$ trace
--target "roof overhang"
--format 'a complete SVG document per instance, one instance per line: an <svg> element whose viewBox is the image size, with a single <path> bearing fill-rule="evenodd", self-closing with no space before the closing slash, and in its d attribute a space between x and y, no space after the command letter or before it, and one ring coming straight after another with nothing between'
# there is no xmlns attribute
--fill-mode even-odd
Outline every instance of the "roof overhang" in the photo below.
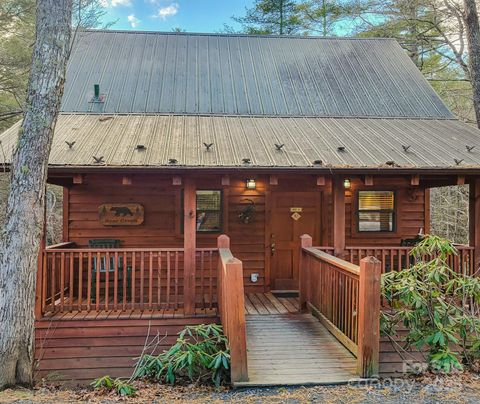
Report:
<svg viewBox="0 0 480 404"><path fill-rule="evenodd" d="M75 170L97 169L108 170L121 169L176 170L231 170L302 171L314 173L323 171L376 173L385 172L407 173L419 171L469 173L480 170L480 130L455 120L438 119L279 117L240 116L134 115L61 114L58 119L50 157L50 169ZM17 141L19 122L0 136L7 162L0 157L0 167L9 161ZM205 144L214 144L208 149Z"/></svg>
<svg viewBox="0 0 480 404"><path fill-rule="evenodd" d="M379 175L386 176L418 174L427 175L456 175L467 176L480 175L480 168L445 168L441 167L433 168L364 168L360 167L356 168L324 168L292 167L193 167L163 166L159 167L145 166L111 167L107 166L49 166L49 173L54 175L63 174L69 175L78 174L97 174L102 173L114 174L137 173L173 174L212 173L224 174L227 173L234 173L282 174L329 175Z"/></svg>

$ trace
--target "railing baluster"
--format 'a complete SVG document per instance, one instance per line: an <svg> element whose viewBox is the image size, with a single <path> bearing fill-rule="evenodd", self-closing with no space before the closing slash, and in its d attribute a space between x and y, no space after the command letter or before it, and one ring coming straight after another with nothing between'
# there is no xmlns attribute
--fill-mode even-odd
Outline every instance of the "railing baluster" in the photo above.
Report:
<svg viewBox="0 0 480 404"><path fill-rule="evenodd" d="M83 288L83 254L81 251L79 254L78 279L78 311L82 311Z"/></svg>
<svg viewBox="0 0 480 404"><path fill-rule="evenodd" d="M178 252L175 252L175 310L178 309L179 291L179 259ZM185 255L183 258L185 259Z"/></svg>
<svg viewBox="0 0 480 404"><path fill-rule="evenodd" d="M167 309L171 308L170 307L170 297L171 277L171 262L170 251L168 251L166 255L167 265L167 276L166 293L166 297Z"/></svg>
<svg viewBox="0 0 480 404"><path fill-rule="evenodd" d="M88 252L88 260L87 267L88 265L87 284L87 311L89 311L90 313L91 307L91 297L92 271L92 256L91 252Z"/></svg>
<svg viewBox="0 0 480 404"><path fill-rule="evenodd" d="M43 261L42 282L42 297L41 301L42 307L41 311L44 315L46 310L47 290L47 282L48 260L48 254L45 250L43 253Z"/></svg>
<svg viewBox="0 0 480 404"><path fill-rule="evenodd" d="M382 256L381 261L382 269L382 273L386 273L386 251L387 250L383 249L381 251Z"/></svg>
<svg viewBox="0 0 480 404"><path fill-rule="evenodd" d="M60 312L64 312L64 295L65 275L65 253L61 253L60 274ZM72 301L70 297L70 313L72 310ZM72 291L70 291L71 295Z"/></svg>
<svg viewBox="0 0 480 404"><path fill-rule="evenodd" d="M213 251L210 250L209 255L209 309L213 309Z"/></svg>
<svg viewBox="0 0 480 404"><path fill-rule="evenodd" d="M55 293L56 277L56 255L54 252L52 255L52 260L51 281L51 301L50 299L51 307L51 311L55 313L55 297L56 291Z"/></svg>
<svg viewBox="0 0 480 404"><path fill-rule="evenodd" d="M95 267L96 271L95 276L96 274L96 283L95 285L96 289L95 294L96 292L96 302L95 300L96 311L98 312L100 308L100 275L101 261L101 257L100 252L97 252L96 261L96 265Z"/></svg>
<svg viewBox="0 0 480 404"><path fill-rule="evenodd" d="M135 310L136 289L136 273L135 275L136 267L136 253L132 251L132 269L131 280L132 278L131 285L131 310Z"/></svg>
<svg viewBox="0 0 480 404"><path fill-rule="evenodd" d="M108 251L105 255L105 302L104 306L106 311L110 310L109 309L109 276L111 269L110 254Z"/></svg>
<svg viewBox="0 0 480 404"><path fill-rule="evenodd" d="M118 271L119 265L118 256L118 252L115 252L114 255L114 269L113 267L114 273L114 295L113 308L116 312L117 311L118 297Z"/></svg>
<svg viewBox="0 0 480 404"><path fill-rule="evenodd" d="M140 263L140 290L139 294L140 300L140 310L143 311L144 309L144 279L145 273L144 275L145 267L145 256L143 250L140 255L141 262Z"/></svg>
<svg viewBox="0 0 480 404"><path fill-rule="evenodd" d="M161 307L161 284L162 286L161 279L162 257L162 253L160 251L158 254L158 260L157 279L157 302L158 306L157 309L160 309Z"/></svg>
<svg viewBox="0 0 480 404"><path fill-rule="evenodd" d="M475 251L472 249L470 252L470 258L469 263L470 271L469 275L474 275L475 271Z"/></svg>
<svg viewBox="0 0 480 404"><path fill-rule="evenodd" d="M72 252L68 253L69 257L69 311L71 312L73 311L74 303L74 253ZM63 262L63 258L62 256L62 260Z"/></svg>
<svg viewBox="0 0 480 404"><path fill-rule="evenodd" d="M128 264L127 257L127 252L123 252L123 258L122 256L123 261L122 270L123 270L122 281L122 310L124 311L126 310L127 302L127 293L128 273L127 268Z"/></svg>
<svg viewBox="0 0 480 404"><path fill-rule="evenodd" d="M353 338L354 338L353 342L358 343L358 336L357 332L358 328L358 282L355 282L355 284L353 296L353 309L352 313L353 323Z"/></svg>
<svg viewBox="0 0 480 404"><path fill-rule="evenodd" d="M205 289L204 280L204 269L205 271L204 262L204 251L201 251L200 255L201 255L200 275L200 281L201 299L202 307L205 307L205 292L204 287Z"/></svg>
<svg viewBox="0 0 480 404"><path fill-rule="evenodd" d="M150 250L149 255L149 303L148 301L149 310L152 310L153 304L153 258L153 254Z"/></svg>
<svg viewBox="0 0 480 404"><path fill-rule="evenodd" d="M348 291L349 301L348 305L349 309L349 335L348 333L349 338L353 340L353 323L354 319L353 296L354 291L353 288L353 280L350 276L349 281L349 293Z"/></svg>

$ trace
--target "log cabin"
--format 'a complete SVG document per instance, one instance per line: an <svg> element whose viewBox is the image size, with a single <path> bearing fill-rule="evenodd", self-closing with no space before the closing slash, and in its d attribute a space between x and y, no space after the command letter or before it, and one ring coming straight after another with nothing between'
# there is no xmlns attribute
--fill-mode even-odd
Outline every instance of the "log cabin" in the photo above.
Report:
<svg viewBox="0 0 480 404"><path fill-rule="evenodd" d="M458 246L459 255L451 258L455 270L474 273L480 261L480 131L456 119L394 40L107 31L83 31L76 36L68 67L63 99L50 158L48 182L63 187L63 243L42 246L38 261L36 316L37 377L81 384L101 375L130 376L135 359L146 348L157 352L173 344L177 332L185 326L219 321L229 338L232 360L232 381L236 386L347 382L377 375L403 374L406 363L379 334L380 273L411 266L409 251L421 235L429 232L429 188L461 184L470 185L470 244ZM0 162L8 168L20 123L0 135L3 151Z"/></svg>

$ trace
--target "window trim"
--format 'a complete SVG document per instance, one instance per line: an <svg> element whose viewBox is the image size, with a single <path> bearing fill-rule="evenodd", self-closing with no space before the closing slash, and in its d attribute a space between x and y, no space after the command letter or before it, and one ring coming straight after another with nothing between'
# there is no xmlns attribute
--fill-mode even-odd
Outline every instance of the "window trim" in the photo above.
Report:
<svg viewBox="0 0 480 404"><path fill-rule="evenodd" d="M359 189L356 193L355 201L356 205L355 214L356 225L355 227L356 233L363 235L364 234L376 234L395 235L397 231L397 194L396 190L388 189ZM393 209L364 210L361 210L359 206L360 192L391 192L393 195ZM385 212L392 213L392 230L360 230L360 212L369 212L380 213Z"/></svg>
<svg viewBox="0 0 480 404"><path fill-rule="evenodd" d="M220 214L219 229L217 230L196 230L197 235L198 234L213 234L222 233L224 224L223 220L224 216L224 198L223 191L222 189L214 188L204 189L206 188L202 188L200 189L196 189L195 191L196 199L197 197L197 192L200 191L216 191L220 193L220 197L219 210ZM197 203L197 198L196 200L196 206L195 217L197 218L198 207Z"/></svg>

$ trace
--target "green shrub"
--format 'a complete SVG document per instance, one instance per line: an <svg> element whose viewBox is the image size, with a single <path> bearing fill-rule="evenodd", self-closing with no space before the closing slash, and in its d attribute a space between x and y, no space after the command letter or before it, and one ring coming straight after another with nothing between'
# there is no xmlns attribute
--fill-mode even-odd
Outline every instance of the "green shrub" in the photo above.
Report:
<svg viewBox="0 0 480 404"><path fill-rule="evenodd" d="M480 278L455 273L448 264L448 257L458 254L455 248L448 240L428 235L410 252L415 259L415 263L411 268L396 272L390 272L382 275L382 294L391 307L383 311L381 319L381 330L384 335L395 336L397 328L402 323L408 332L402 339L404 349L415 348L421 349L426 347L428 352L428 362L431 370L449 372L454 369L463 369L462 363L469 365L479 356L480 340L480 319L479 315L480 289Z"/></svg>
<svg viewBox="0 0 480 404"><path fill-rule="evenodd" d="M131 396L135 395L136 389L132 385L127 382L129 381L124 381L119 378L114 379L107 375L96 379L91 383L94 389L99 390L111 391L114 390L119 395L123 397L126 396Z"/></svg>
<svg viewBox="0 0 480 404"><path fill-rule="evenodd" d="M220 325L210 324L211 325L188 326L180 332L176 342L169 350L157 355L143 355L138 359L132 379L146 379L158 382L174 383L184 380L194 381L203 383L211 381L218 386L229 379L230 356L227 339Z"/></svg>

